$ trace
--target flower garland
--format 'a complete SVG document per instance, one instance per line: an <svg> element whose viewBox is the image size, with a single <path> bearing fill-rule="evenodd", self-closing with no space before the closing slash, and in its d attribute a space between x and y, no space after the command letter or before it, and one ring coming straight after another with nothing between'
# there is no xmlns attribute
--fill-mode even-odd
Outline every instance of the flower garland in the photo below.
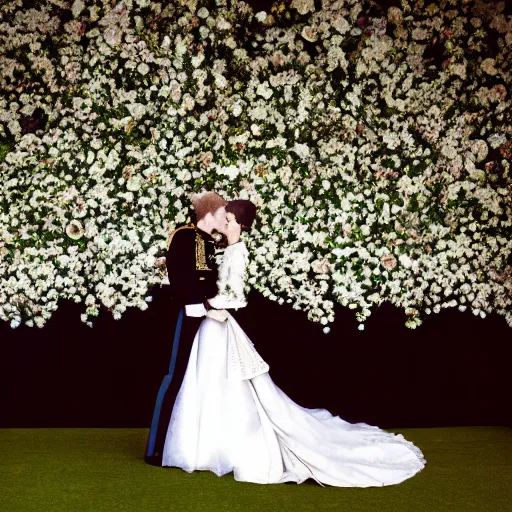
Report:
<svg viewBox="0 0 512 512"><path fill-rule="evenodd" d="M512 253L510 160L512 156L511 87L512 17L502 2L444 0L426 5L423 1L401 0L400 7L379 8L372 0L322 0L294 0L274 4L270 13L256 12L238 0L111 1L11 0L0 7L0 317L16 328L21 322L42 327L63 298L86 304L82 318L89 326L103 305L118 320L128 307L148 308L151 286L168 283L165 268L165 244L170 230L189 220L189 193L204 189L221 191L227 198L247 198L259 205L259 219L246 242L251 255L248 284L280 304L287 302L330 330L335 302L355 310L361 330L373 307L387 300L406 310L408 328L420 325L423 317L454 306L481 316L497 311L512 327Z"/></svg>

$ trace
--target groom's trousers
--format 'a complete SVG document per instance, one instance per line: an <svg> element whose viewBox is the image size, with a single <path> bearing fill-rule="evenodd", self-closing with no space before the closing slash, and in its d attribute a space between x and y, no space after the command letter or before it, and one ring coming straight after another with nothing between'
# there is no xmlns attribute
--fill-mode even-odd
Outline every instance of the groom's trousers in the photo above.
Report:
<svg viewBox="0 0 512 512"><path fill-rule="evenodd" d="M198 317L186 316L184 306L179 312L175 330L168 374L164 376L157 397L152 419L145 455L145 463L161 466L163 449L169 423L176 398L182 383L190 355L191 349L195 336L204 317Z"/></svg>

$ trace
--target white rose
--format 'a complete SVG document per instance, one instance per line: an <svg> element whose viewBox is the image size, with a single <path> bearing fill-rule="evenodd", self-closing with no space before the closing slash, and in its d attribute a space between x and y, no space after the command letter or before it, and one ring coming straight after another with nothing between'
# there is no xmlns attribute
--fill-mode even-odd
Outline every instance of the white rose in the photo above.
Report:
<svg viewBox="0 0 512 512"><path fill-rule="evenodd" d="M193 67L198 68L204 60L205 59L204 54L200 54L192 57L191 62L193 66Z"/></svg>
<svg viewBox="0 0 512 512"><path fill-rule="evenodd" d="M203 19L205 19L209 16L209 12L207 8L203 7L202 7L198 10L197 15L197 16Z"/></svg>
<svg viewBox="0 0 512 512"><path fill-rule="evenodd" d="M315 28L308 26L304 26L302 30L301 34L304 38L305 39L310 42L314 42L317 41L317 32Z"/></svg>
<svg viewBox="0 0 512 512"><path fill-rule="evenodd" d="M148 73L150 68L149 67L146 63L143 62L138 65L137 70L140 74L145 75Z"/></svg>
<svg viewBox="0 0 512 512"><path fill-rule="evenodd" d="M218 174L228 175L230 179L234 179L240 174L240 170L237 166L233 165L231 165L227 167L218 167L217 170Z"/></svg>
<svg viewBox="0 0 512 512"><path fill-rule="evenodd" d="M231 23L230 23L223 18L220 18L217 23L217 28L220 30L228 30L230 27L231 29Z"/></svg>
<svg viewBox="0 0 512 512"><path fill-rule="evenodd" d="M349 31L350 27L349 23L348 22L343 16L339 15L336 15L332 17L331 22L332 26L339 32L343 34Z"/></svg>
<svg viewBox="0 0 512 512"><path fill-rule="evenodd" d="M487 58L483 60L481 66L484 72L488 74L493 76L497 74L498 72L495 67L495 60L492 58Z"/></svg>
<svg viewBox="0 0 512 512"><path fill-rule="evenodd" d="M251 131L255 137L261 135L260 129L259 129L258 125L254 124L252 124L251 127Z"/></svg>
<svg viewBox="0 0 512 512"><path fill-rule="evenodd" d="M268 82L264 82L259 84L255 93L262 96L266 99L270 99L270 98L273 94L272 88L268 87Z"/></svg>
<svg viewBox="0 0 512 512"><path fill-rule="evenodd" d="M307 158L309 155L309 148L306 144L296 143L292 149L297 155L303 159Z"/></svg>
<svg viewBox="0 0 512 512"><path fill-rule="evenodd" d="M223 89L227 86L227 79L222 75L216 75L215 78L215 83L218 88Z"/></svg>
<svg viewBox="0 0 512 512"><path fill-rule="evenodd" d="M412 262L410 258L407 254L401 254L398 258L399 261L404 267L409 268L412 266Z"/></svg>
<svg viewBox="0 0 512 512"><path fill-rule="evenodd" d="M136 191L140 189L142 185L143 181L142 177L139 175L135 175L128 180L126 185L128 190L132 191Z"/></svg>
<svg viewBox="0 0 512 512"><path fill-rule="evenodd" d="M290 7L295 9L300 13L298 14L304 15L311 11L311 12L315 12L314 0L292 0Z"/></svg>
<svg viewBox="0 0 512 512"><path fill-rule="evenodd" d="M236 117L240 116L243 110L242 106L238 103L235 103L233 106L233 115Z"/></svg>
<svg viewBox="0 0 512 512"><path fill-rule="evenodd" d="M146 108L143 104L139 103L130 103L132 104L127 104L126 107L128 110L131 116L135 119L139 119L143 117L146 112Z"/></svg>
<svg viewBox="0 0 512 512"><path fill-rule="evenodd" d="M267 13L265 11L261 11L257 13L256 13L255 17L260 23L264 22L267 17Z"/></svg>

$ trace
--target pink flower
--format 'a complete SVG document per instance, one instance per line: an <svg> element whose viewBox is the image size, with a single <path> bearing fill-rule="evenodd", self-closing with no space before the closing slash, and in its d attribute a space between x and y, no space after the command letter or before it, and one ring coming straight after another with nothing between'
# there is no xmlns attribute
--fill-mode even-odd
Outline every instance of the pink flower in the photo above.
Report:
<svg viewBox="0 0 512 512"><path fill-rule="evenodd" d="M393 254L389 253L389 254L382 256L380 260L383 265L385 268L390 270L396 267L397 263L396 259Z"/></svg>
<svg viewBox="0 0 512 512"><path fill-rule="evenodd" d="M507 91L504 85L502 84L498 84L494 86L493 86L491 90L490 91L490 96L494 99L498 99L499 101L503 101L505 100L507 95Z"/></svg>

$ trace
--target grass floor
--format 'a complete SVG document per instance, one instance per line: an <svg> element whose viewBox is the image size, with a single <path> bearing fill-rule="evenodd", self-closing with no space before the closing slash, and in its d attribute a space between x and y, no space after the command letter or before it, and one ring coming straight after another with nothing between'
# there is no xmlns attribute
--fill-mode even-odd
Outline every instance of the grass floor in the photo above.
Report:
<svg viewBox="0 0 512 512"><path fill-rule="evenodd" d="M149 429L0 429L0 510L4 512L115 511L223 511L238 512L257 511L377 511L381 512L424 511L476 511L501 512L512 511L512 429L505 427L459 427L453 428L398 429L390 431L402 434L421 448L427 460L427 465L423 471L401 484L376 488L361 488L321 487L311 479L300 485L292 484L266 485L236 482L232 473L219 477L208 471L198 471L190 474L178 468L162 468L147 465L142 461Z"/></svg>

